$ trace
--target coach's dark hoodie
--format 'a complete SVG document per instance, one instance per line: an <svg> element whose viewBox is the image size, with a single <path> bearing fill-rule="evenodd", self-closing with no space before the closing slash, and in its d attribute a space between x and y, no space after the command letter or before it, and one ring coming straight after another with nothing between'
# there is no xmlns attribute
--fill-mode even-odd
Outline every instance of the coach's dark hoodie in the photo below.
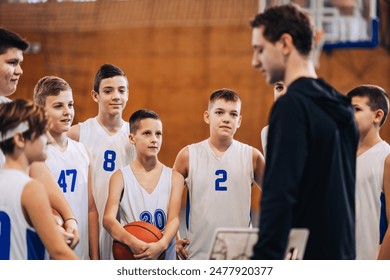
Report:
<svg viewBox="0 0 390 280"><path fill-rule="evenodd" d="M275 103L270 116L266 165L261 206L259 239L254 248L254 259L283 259L285 252L289 232L291 228L308 228L310 232L304 259L355 259L355 187L356 153L358 142L358 134L350 99L337 91L321 79L299 78L290 85L286 94Z"/></svg>

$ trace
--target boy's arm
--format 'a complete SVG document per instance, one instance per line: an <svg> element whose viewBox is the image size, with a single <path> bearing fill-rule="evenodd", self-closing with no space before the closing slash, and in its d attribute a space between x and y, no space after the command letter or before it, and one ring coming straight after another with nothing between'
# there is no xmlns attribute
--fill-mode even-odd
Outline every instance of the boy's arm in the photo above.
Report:
<svg viewBox="0 0 390 280"><path fill-rule="evenodd" d="M263 156L260 151L254 148L253 149L252 155L253 163L254 175L254 179L261 191L261 189L263 182L264 171L265 165L265 161Z"/></svg>
<svg viewBox="0 0 390 280"><path fill-rule="evenodd" d="M182 175L175 171L173 171L172 176L172 185L169 203L168 210L168 217L163 236L158 242L148 244L148 248L145 252L135 257L143 259L156 259L168 248L171 241L175 238L179 228L181 203L181 200L184 187L184 179Z"/></svg>
<svg viewBox="0 0 390 280"><path fill-rule="evenodd" d="M66 232L74 234L74 238L71 241L70 245L73 249L79 241L79 235L77 222L74 217L75 217L73 212L66 200L58 185L47 166L44 162L35 162L31 164L29 172L30 176L35 179L42 183L45 188L48 195L51 206L53 208L59 213L65 222L64 225Z"/></svg>
<svg viewBox="0 0 390 280"><path fill-rule="evenodd" d="M71 127L67 133L67 136L72 139L76 141L79 141L80 135L80 124L76 124Z"/></svg>
<svg viewBox="0 0 390 280"><path fill-rule="evenodd" d="M25 187L22 193L21 202L23 208L26 214L26 220L34 227L48 252L53 259L77 259L76 255L66 243L60 232L59 232L55 223L47 194L43 185L36 180L31 180Z"/></svg>
<svg viewBox="0 0 390 280"><path fill-rule="evenodd" d="M89 255L91 260L99 260L99 228L98 213L93 194L93 176L92 157L91 153L88 148L85 147L89 157L90 161L88 173L88 221L89 251Z"/></svg>
<svg viewBox="0 0 390 280"><path fill-rule="evenodd" d="M135 254L144 252L147 248L147 243L144 242L138 239L131 234L126 231L123 227L118 221L116 217L118 212L121 195L124 188L123 183L123 177L120 169L115 171L111 177L109 183L109 192L108 197L105 208L103 219L103 225L113 239L127 245L131 250Z"/></svg>
<svg viewBox="0 0 390 280"><path fill-rule="evenodd" d="M386 208L386 217L388 226L378 255L378 259L380 259L385 260L385 259L389 260L390 258L390 154L386 157L384 169L383 186Z"/></svg>
<svg viewBox="0 0 390 280"><path fill-rule="evenodd" d="M189 151L188 146L182 149L178 154L175 161L173 166L173 170L179 172L184 178L185 180L188 176L189 172ZM190 241L186 238L182 239L180 239L179 233L177 233L176 250L177 256L181 259L187 259L188 257L187 251L186 251L185 247L189 245Z"/></svg>
<svg viewBox="0 0 390 280"><path fill-rule="evenodd" d="M184 178L185 180L188 176L189 170L189 151L188 147L184 147L178 154L176 158L172 169L175 171L179 172Z"/></svg>

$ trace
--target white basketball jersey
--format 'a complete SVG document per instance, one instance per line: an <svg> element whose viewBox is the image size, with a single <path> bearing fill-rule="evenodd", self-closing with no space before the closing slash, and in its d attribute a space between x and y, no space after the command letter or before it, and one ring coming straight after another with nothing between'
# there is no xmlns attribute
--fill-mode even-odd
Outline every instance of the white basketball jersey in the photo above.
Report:
<svg viewBox="0 0 390 280"><path fill-rule="evenodd" d="M370 259L377 259L380 245L380 227L381 205L381 195L383 191L384 161L390 152L390 147L384 140L369 149L359 156L357 157L356 184L356 253L357 259L369 260Z"/></svg>
<svg viewBox="0 0 390 280"><path fill-rule="evenodd" d="M252 155L254 151L252 147L234 140L230 147L227 149L222 157L217 157L210 147L208 140L203 141L189 146L189 173L186 181L188 188L189 201L187 201L187 215L188 221L187 232L187 236L190 241L188 249L189 259L208 259L208 254L214 232L217 227L249 227L251 224L250 214L251 204L251 188L254 179Z"/></svg>
<svg viewBox="0 0 390 280"><path fill-rule="evenodd" d="M129 165L122 168L121 169L124 185L123 195L120 202L119 211L120 223L123 225L135 221L144 221L153 224L163 232L167 222L169 201L171 192L172 182L172 169L163 165L163 169L156 187L155 188L152 193L148 193L139 183ZM176 260L175 245L175 237L170 244L166 252L165 260Z"/></svg>
<svg viewBox="0 0 390 280"><path fill-rule="evenodd" d="M5 157L2 151L0 149L0 168L4 165L5 161ZM12 100L6 97L2 96L0 96L0 104L5 103L12 102Z"/></svg>
<svg viewBox="0 0 390 280"><path fill-rule="evenodd" d="M50 170L51 174L53 175L62 191L64 196L72 210L78 222L78 227L80 240L74 250L77 256L81 259L89 259L89 245L88 222L88 170L90 162L85 146L81 143L68 139L68 145L64 153L52 145L48 145L46 164Z"/></svg>
<svg viewBox="0 0 390 280"><path fill-rule="evenodd" d="M104 228L102 223L106 202L108 197L109 183L110 178L113 172L122 167L131 163L135 157L135 147L129 143L129 126L128 122L124 122L122 128L115 135L110 135L101 127L96 118L91 118L80 124L80 142L85 144L91 151L93 156L93 161L92 165L94 170L94 187L93 192L99 215L99 237L100 259L112 259L112 238Z"/></svg>
<svg viewBox="0 0 390 280"><path fill-rule="evenodd" d="M44 260L45 248L35 229L28 224L22 212L21 199L23 190L25 186L31 179L28 175L18 170L0 169L0 260Z"/></svg>

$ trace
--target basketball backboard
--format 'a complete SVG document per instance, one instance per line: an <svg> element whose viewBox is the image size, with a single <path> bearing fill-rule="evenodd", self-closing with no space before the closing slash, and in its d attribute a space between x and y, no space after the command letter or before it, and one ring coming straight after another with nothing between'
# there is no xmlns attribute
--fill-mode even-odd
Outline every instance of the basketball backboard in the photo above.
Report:
<svg viewBox="0 0 390 280"><path fill-rule="evenodd" d="M278 5L287 4L291 2L300 5L312 15L316 29L324 31L324 42L323 49L346 48L367 48L376 47L379 41L378 37L379 27L377 0L259 0L259 9L261 13L267 7L274 5Z"/></svg>

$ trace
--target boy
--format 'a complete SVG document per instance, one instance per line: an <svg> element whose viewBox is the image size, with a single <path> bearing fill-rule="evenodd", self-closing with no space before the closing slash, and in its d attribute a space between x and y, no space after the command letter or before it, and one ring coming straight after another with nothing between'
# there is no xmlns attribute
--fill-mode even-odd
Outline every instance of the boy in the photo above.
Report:
<svg viewBox="0 0 390 280"><path fill-rule="evenodd" d="M16 91L18 81L23 73L21 66L23 59L23 52L29 47L29 43L17 34L6 29L0 27L0 103L10 102L12 101L5 96L9 96ZM66 221L64 226L67 231L62 231L65 239L71 242L70 246L74 247L78 241L78 229L76 221L69 218L74 218L74 216L64 197L58 188L58 185L45 164L40 162L34 162L30 168L29 175L33 178L43 183L49 196L51 206L61 214L62 218ZM3 154L0 150L0 168L4 163L5 159Z"/></svg>
<svg viewBox="0 0 390 280"><path fill-rule="evenodd" d="M250 213L251 207L251 187L254 181L261 187L264 165L264 159L259 150L235 140L234 136L241 123L241 99L234 91L227 89L221 89L213 92L210 97L207 109L204 113L204 120L210 127L210 137L204 141L184 147L178 154L173 169L179 172L185 178L188 189L187 214L188 218L187 235L189 241L188 254L183 248L188 242L178 241L177 251L181 258L198 259L203 260L208 258L208 251L211 244L211 238L216 228L221 227L251 227Z"/></svg>
<svg viewBox="0 0 390 280"><path fill-rule="evenodd" d="M129 121L130 125L130 140L136 150L136 158L132 163L115 172L110 179L110 189L104 216L104 226L113 238L129 246L136 259L156 259L166 250L165 259L176 260L175 247L175 238L179 225L179 217L184 180L181 175L159 162L158 156L162 143L162 123L159 117L155 112L148 110L139 110L132 114ZM164 233L162 239L155 243L148 244L136 238L125 230L122 226L128 223L141 220L153 224ZM120 222L116 219L119 212Z"/></svg>
<svg viewBox="0 0 390 280"><path fill-rule="evenodd" d="M357 153L356 198L356 253L357 259L390 259L390 239L389 235L387 217L390 217L390 145L380 138L380 129L386 120L389 108L389 101L387 93L380 87L373 85L361 85L350 91L347 95L352 98L352 104L355 109L355 117L358 125L359 133L359 143Z"/></svg>
<svg viewBox="0 0 390 280"><path fill-rule="evenodd" d="M287 89L283 81L279 81L281 82L276 82L274 85L274 101L276 101L280 97L286 93ZM267 140L268 134L268 130L269 126L267 124L261 131L261 142L263 149L264 157L266 157Z"/></svg>
<svg viewBox="0 0 390 280"><path fill-rule="evenodd" d="M92 193L92 179L91 156L84 145L80 143L68 138L66 134L69 130L74 118L74 106L72 90L69 84L64 80L58 77L52 76L46 76L39 80L34 89L34 99L35 103L45 108L51 125L49 131L52 137L52 141L48 147L48 156L46 160L46 164L57 181L64 195L72 209L78 222L80 241L74 250L80 259L98 259L98 216L96 207Z"/></svg>
<svg viewBox="0 0 390 280"><path fill-rule="evenodd" d="M119 68L110 64L104 64L99 69L95 76L92 94L92 98L98 105L98 115L85 121L85 122L72 126L68 134L69 137L86 145L91 151L93 156L94 184L93 193L98 211L99 217L99 246L101 259L112 259L112 239L103 226L102 222L105 206L107 200L109 183L110 176L118 169L132 162L135 156L134 147L130 143L128 139L130 133L128 123L122 119L122 113L128 101L128 81L123 71Z"/></svg>
<svg viewBox="0 0 390 280"><path fill-rule="evenodd" d="M45 160L46 156L47 134L47 127L48 121L43 108L21 99L6 103L0 105L0 147L6 158L4 166L0 170L0 229L1 233L0 244L0 260L29 260L44 259L45 246L53 259L77 259L76 255L71 250L57 229L54 220L48 197L42 184L28 176L28 169L32 162Z"/></svg>

